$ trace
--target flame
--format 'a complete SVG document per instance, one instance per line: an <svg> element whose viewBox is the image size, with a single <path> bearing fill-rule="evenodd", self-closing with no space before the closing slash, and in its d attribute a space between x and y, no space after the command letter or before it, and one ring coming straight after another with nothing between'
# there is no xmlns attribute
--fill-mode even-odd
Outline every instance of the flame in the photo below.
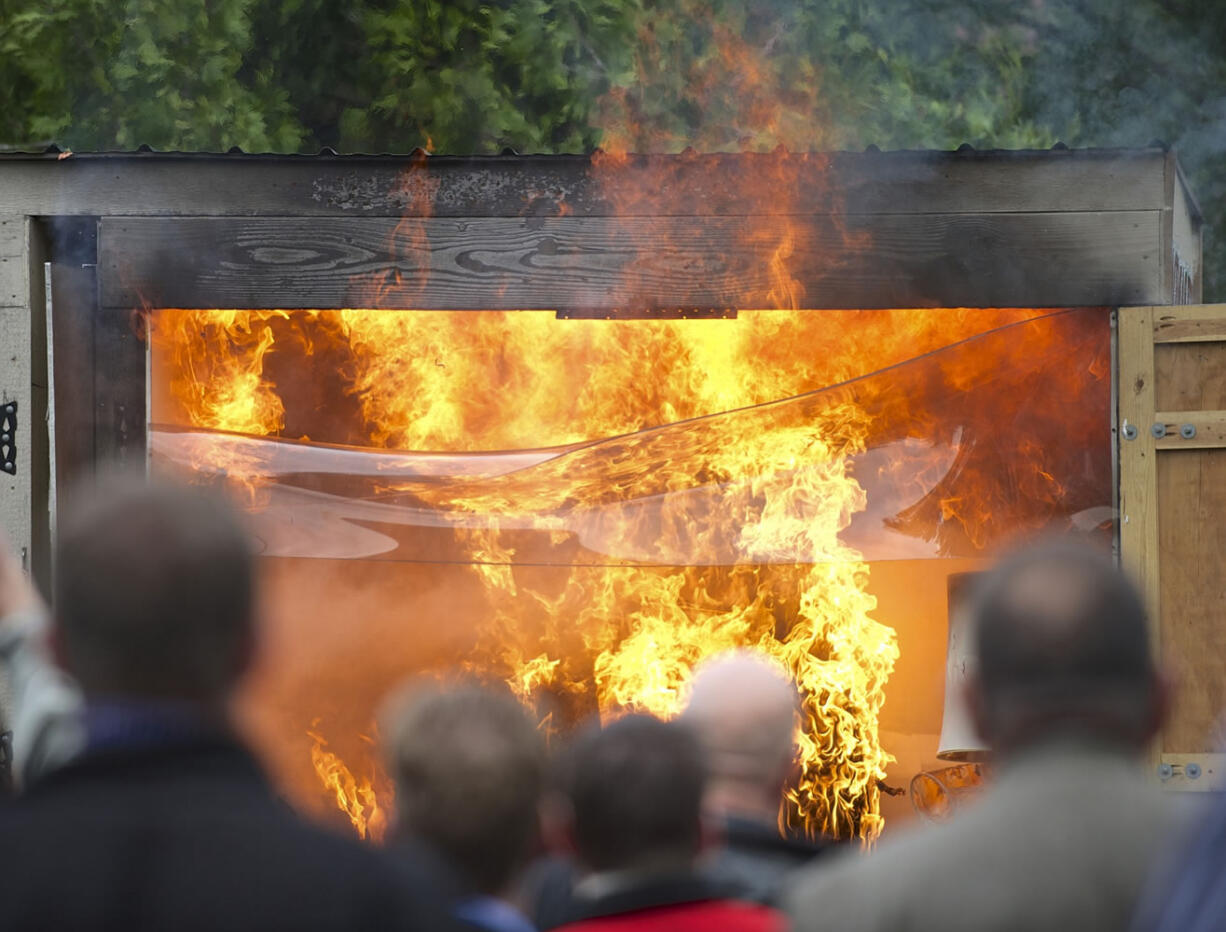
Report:
<svg viewBox="0 0 1226 932"><path fill-rule="evenodd" d="M314 742L311 752L311 760L319 779L328 793L334 797L337 808L348 817L359 837L381 843L385 834L387 822L384 809L380 804L375 788L375 778L367 777L357 778L336 754L327 749L328 741L317 731L320 720L316 719L307 734Z"/></svg>
<svg viewBox="0 0 1226 932"><path fill-rule="evenodd" d="M621 264L566 320L549 310L388 312L379 306L416 307L427 282L437 182L423 154L416 154L390 197L405 205L380 267L352 280L352 310L160 311L154 314L155 420L195 428L402 451L407 462L440 454L504 453L519 466L430 476L392 468L352 487L315 476L302 487L400 514L430 519L384 537L423 560L462 564L483 609L465 665L504 677L552 735L594 713L606 719L636 708L671 717L684 706L690 672L704 657L737 646L758 648L786 665L804 693L796 776L780 818L812 834L872 841L881 830L880 786L892 758L878 733L887 684L899 655L895 632L878 618L865 553L848 541L854 523L872 504L868 486L900 504L877 519L879 528L932 542L939 553L976 554L1008 533L1039 527L1087 498L1102 473L1084 441L1106 420L1086 387L1106 378L1103 346L1093 343L1091 374L1066 365L1049 386L1029 384L1032 360L1060 359L1091 323L1038 320L1038 310L944 309L814 312L829 265L821 237L840 237L844 252L873 247L839 218L837 192L825 192L834 212L810 210L826 179L829 112L818 67L793 68L774 49L788 40L786 22L748 13L738 22L714 15L710 0L686 0L639 16L636 59L598 104L603 149L592 157L589 199L572 205L554 193L524 207L544 221L588 211L607 220L610 242L637 242L652 218L705 218L732 242L726 254L696 253L666 239L607 260ZM314 730L314 768L360 833L370 832L379 804L372 780L357 780ZM583 311L676 312L668 291L681 264L701 278L731 319L581 320ZM253 448L220 441L194 446L189 468L255 489L271 481ZM902 374L867 378L988 331L1027 321L1033 325ZM997 428L1002 403L1052 392L1062 418L1036 403L1038 423L1019 412L1008 434ZM995 378L1001 382L985 408L951 419L940 416L951 397L965 404ZM360 668L363 677L386 658L376 643ZM681 151L669 160L630 154ZM357 523L381 520L363 509Z"/></svg>
<svg viewBox="0 0 1226 932"><path fill-rule="evenodd" d="M831 327L831 315L800 311L746 312L731 320L560 320L548 312L227 311L161 312L153 316L161 354L178 367L168 383L176 409L169 419L199 427L220 427L218 399L189 379L231 372L267 417L249 433L271 435L299 412L268 375L279 352L286 372L330 353L359 426L337 437L328 418L317 417L318 438L391 448L474 452L554 447L563 451L530 468L440 482L388 476L376 486L387 505L408 500L441 515L489 610L469 666L500 675L557 730L593 711L608 719L632 708L672 716L684 705L689 673L704 657L735 646L751 646L785 663L805 695L797 780L788 792L785 819L815 834L871 840L880 831L879 784L891 759L876 728L898 651L892 629L875 619L866 561L842 536L868 499L853 461L881 436L925 436L934 400L992 379L1006 357L1025 361L1079 332L1030 310L834 312L845 327ZM978 481L923 497L895 523L969 535L974 546L985 545L993 527L1027 521L1014 504L989 497L995 487L973 456L960 456L955 471ZM1027 331L990 337L990 346L938 365L912 387L892 378L827 388L1000 326L1030 320ZM340 807L363 832L378 804L371 780L358 780L319 742L312 761ZM1068 470L1024 433L999 456L1027 458L1018 480L1034 500L1059 502ZM904 487L927 468L919 452L873 479ZM585 538L615 542L633 558L609 560L576 536L574 521L590 521ZM655 502L649 511L619 510L623 503Z"/></svg>
<svg viewBox="0 0 1226 932"><path fill-rule="evenodd" d="M263 375L265 357L275 344L270 320L289 317L286 311L211 311L202 315L194 311L168 310L157 313L151 335L157 347L165 352L170 391L190 413L193 425L210 429L265 435L279 432L284 424L284 405L273 385Z"/></svg>

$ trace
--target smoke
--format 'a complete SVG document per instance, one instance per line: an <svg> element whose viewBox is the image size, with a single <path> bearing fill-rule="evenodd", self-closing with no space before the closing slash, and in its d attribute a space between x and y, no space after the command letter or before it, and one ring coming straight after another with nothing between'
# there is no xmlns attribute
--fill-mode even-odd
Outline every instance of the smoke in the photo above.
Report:
<svg viewBox="0 0 1226 932"><path fill-rule="evenodd" d="M1071 147L1147 147L1158 141L1175 148L1207 218L1205 295L1211 301L1226 290L1226 163L1226 10L1207 0L999 0L970 4L962 0L782 0L745 4L713 0L684 0L680 3L639 5L632 49L606 58L630 61L594 106L591 119L601 132L601 144L615 150L678 151L688 145L702 151L764 150L781 144L793 150L885 148L1047 148L1060 141Z"/></svg>

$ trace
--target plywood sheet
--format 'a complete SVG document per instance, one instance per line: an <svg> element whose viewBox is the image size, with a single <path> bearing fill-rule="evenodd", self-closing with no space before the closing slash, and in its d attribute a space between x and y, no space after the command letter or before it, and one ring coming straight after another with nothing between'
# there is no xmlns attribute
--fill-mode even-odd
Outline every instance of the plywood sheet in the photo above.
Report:
<svg viewBox="0 0 1226 932"><path fill-rule="evenodd" d="M1158 345L1154 351L1157 374L1155 406L1160 410L1173 412L1226 409L1226 342L1190 342Z"/></svg>
<svg viewBox="0 0 1226 932"><path fill-rule="evenodd" d="M1159 519L1161 638L1163 660L1174 672L1178 681L1173 716L1164 733L1163 750L1176 753L1203 752L1210 747L1219 718L1226 709L1226 494L1226 449L1163 451L1157 462L1157 493L1160 504Z"/></svg>

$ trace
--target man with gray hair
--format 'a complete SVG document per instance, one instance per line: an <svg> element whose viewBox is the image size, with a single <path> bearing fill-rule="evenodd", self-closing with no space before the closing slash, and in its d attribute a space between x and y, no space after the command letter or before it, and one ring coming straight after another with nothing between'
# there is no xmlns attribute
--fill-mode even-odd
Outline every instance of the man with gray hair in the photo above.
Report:
<svg viewBox="0 0 1226 932"><path fill-rule="evenodd" d="M411 681L388 702L381 720L386 756L397 790L393 846L414 863L435 863L436 886L450 901L453 914L468 925L491 932L532 932L532 925L511 903L511 887L538 839L538 808L544 783L545 753L543 739L523 707L506 688L467 682L441 684L421 678Z"/></svg>
<svg viewBox="0 0 1226 932"><path fill-rule="evenodd" d="M1025 549L1004 561L981 580L972 605L977 668L967 695L976 727L993 752L998 774L994 783L973 806L947 823L885 839L876 852L807 870L784 899L797 932L909 929L947 932L1038 929L1117 930L1126 928L1144 879L1173 825L1167 803L1145 777L1137 760L1163 722L1167 691L1152 662L1145 612L1139 594L1105 556L1063 543Z"/></svg>
<svg viewBox="0 0 1226 932"><path fill-rule="evenodd" d="M784 668L770 656L751 650L738 650L716 656L699 667L692 680L691 693L683 718L699 737L707 758L708 783L703 802L705 818L722 833L723 844L710 855L706 868L713 877L728 884L744 898L772 904L789 872L808 863L824 849L779 827L784 788L794 768L799 705L798 689Z"/></svg>

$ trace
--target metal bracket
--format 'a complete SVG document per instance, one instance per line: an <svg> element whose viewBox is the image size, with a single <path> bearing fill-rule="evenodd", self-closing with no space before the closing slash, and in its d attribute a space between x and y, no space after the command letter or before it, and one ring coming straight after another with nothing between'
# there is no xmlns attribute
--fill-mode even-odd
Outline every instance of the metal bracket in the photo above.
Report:
<svg viewBox="0 0 1226 932"><path fill-rule="evenodd" d="M0 409L0 470L7 474L12 475L17 472L16 455L16 439L18 403L14 401L8 401Z"/></svg>
<svg viewBox="0 0 1226 932"><path fill-rule="evenodd" d="M1197 432L1196 426L1191 423L1186 423L1180 426L1180 436L1184 439L1195 439Z"/></svg>
<svg viewBox="0 0 1226 932"><path fill-rule="evenodd" d="M1151 426L1150 433L1156 439L1160 439L1166 436L1166 428L1165 424L1160 423L1156 423Z"/></svg>

